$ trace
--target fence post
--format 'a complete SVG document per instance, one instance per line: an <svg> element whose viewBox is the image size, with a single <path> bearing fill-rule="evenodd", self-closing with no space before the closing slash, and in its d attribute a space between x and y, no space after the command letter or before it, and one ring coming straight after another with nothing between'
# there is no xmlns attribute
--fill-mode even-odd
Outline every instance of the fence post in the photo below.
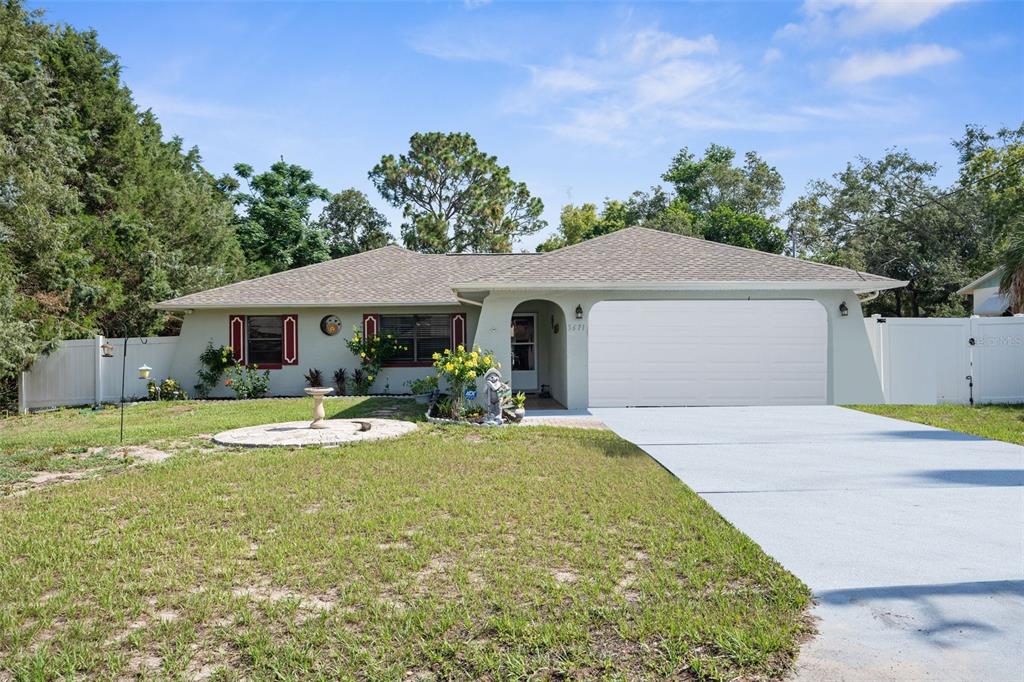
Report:
<svg viewBox="0 0 1024 682"><path fill-rule="evenodd" d="M18 413L23 415L28 413L27 378L27 371L23 371L19 373L17 385L18 397Z"/></svg>
<svg viewBox="0 0 1024 682"><path fill-rule="evenodd" d="M93 363L94 369L94 407L98 409L102 402L103 395L102 374L101 359L102 351L101 346L104 340L103 335L96 335L94 341Z"/></svg>

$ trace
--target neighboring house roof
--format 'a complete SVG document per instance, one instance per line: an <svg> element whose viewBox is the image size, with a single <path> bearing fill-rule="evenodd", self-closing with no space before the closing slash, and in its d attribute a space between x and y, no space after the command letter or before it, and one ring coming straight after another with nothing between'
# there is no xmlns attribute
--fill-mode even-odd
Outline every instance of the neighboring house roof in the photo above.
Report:
<svg viewBox="0 0 1024 682"><path fill-rule="evenodd" d="M459 302L456 292L496 288L515 289L552 287L559 288L741 288L878 290L903 286L904 282L841 268L643 228L629 228L545 254L423 254L392 245L350 256L212 289L161 302L155 307L170 309L237 307L451 305Z"/></svg>
<svg viewBox="0 0 1024 682"><path fill-rule="evenodd" d="M998 287L1002 276L1002 267L997 267L961 288L956 293L960 295L967 295L971 294L977 289L981 288Z"/></svg>

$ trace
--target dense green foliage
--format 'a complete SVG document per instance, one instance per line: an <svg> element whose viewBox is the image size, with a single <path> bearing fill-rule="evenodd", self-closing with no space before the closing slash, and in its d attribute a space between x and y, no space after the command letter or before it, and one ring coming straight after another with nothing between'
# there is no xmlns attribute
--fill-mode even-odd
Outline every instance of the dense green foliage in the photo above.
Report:
<svg viewBox="0 0 1024 682"><path fill-rule="evenodd" d="M236 174L246 182L248 191L240 191L235 181L232 194L241 210L237 223L238 237L250 266L251 275L259 275L276 272L327 260L330 255L323 235L310 221L311 204L317 200L327 201L330 197L329 192L313 182L313 172L297 165L286 163L283 159L271 165L268 171L258 174L248 164L238 163L234 168Z"/></svg>
<svg viewBox="0 0 1024 682"><path fill-rule="evenodd" d="M386 201L403 210L402 238L407 248L432 253L461 252L508 252L517 238L536 232L547 225L540 217L544 207L539 198L532 197L525 184L511 180L509 168L499 165L496 158L481 151L473 137L466 133L415 133L410 139L410 151L399 156L385 155L368 176Z"/></svg>
<svg viewBox="0 0 1024 682"><path fill-rule="evenodd" d="M371 204L365 194L351 187L333 195L323 210L317 222L317 228L324 237L331 258L342 257L381 247L393 242L389 231L390 225L386 217Z"/></svg>
<svg viewBox="0 0 1024 682"><path fill-rule="evenodd" d="M735 153L731 148L712 144L699 159L684 147L673 159L662 179L672 186L672 194L659 186L653 186L650 192L636 191L625 201L606 199L600 214L594 204L568 205L563 209L558 233L538 246L538 251L548 251L632 226L641 226L774 253L782 253L785 243L785 233L779 225L778 210L784 185L780 173L753 152L746 153L742 166L734 165Z"/></svg>
<svg viewBox="0 0 1024 682"><path fill-rule="evenodd" d="M0 3L0 179L0 377L9 378L60 339L96 333L137 335L161 331L175 323L149 305L155 301L233 281L240 276L243 262L234 233L232 204L200 164L198 150L184 150L180 139L164 140L162 129L150 111L140 111L121 82L118 59L100 45L95 32L50 26L14 0Z"/></svg>
<svg viewBox="0 0 1024 682"><path fill-rule="evenodd" d="M995 266L1022 232L1021 222L1024 215L1024 127L989 135L982 129L969 125L962 139L954 143L960 154L960 176L955 186L943 189L933 181L939 166L917 160L905 151L889 151L881 160L859 159L828 180L815 181L789 209L791 247L801 256L904 280L908 286L884 293L868 307L868 312L899 316L957 316L967 313L967 302L955 290Z"/></svg>

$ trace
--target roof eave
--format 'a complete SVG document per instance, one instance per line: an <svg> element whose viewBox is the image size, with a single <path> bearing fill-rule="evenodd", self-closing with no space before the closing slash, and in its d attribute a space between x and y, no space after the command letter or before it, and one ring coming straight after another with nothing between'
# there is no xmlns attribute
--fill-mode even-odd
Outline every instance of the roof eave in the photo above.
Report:
<svg viewBox="0 0 1024 682"><path fill-rule="evenodd" d="M909 282L896 280L864 281L839 281L831 280L809 281L765 281L761 280L741 281L678 281L660 282L656 281L642 282L620 281L570 282L537 280L527 282L477 281L452 284L453 291L468 291L562 290L663 291L760 291L771 290L794 291L852 291L856 293L863 293L893 289L906 286Z"/></svg>
<svg viewBox="0 0 1024 682"><path fill-rule="evenodd" d="M168 301L152 304L151 308L159 310L201 310L234 309L327 308L366 308L448 306L457 306L461 305L457 299L441 301L424 301L390 302L383 303L379 301L333 302L280 302L258 303L232 302L204 303L193 303Z"/></svg>

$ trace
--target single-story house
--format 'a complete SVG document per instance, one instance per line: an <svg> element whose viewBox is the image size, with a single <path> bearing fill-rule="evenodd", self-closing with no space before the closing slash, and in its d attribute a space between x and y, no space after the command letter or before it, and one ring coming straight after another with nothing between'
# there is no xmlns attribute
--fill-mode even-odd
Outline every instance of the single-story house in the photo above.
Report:
<svg viewBox="0 0 1024 682"><path fill-rule="evenodd" d="M183 313L183 324L175 352L174 376L188 386L199 367L199 356L209 342L231 345L245 362L270 369L273 395L301 395L306 370L318 367L328 379L337 368L359 366L343 342L356 328L366 334L395 334L409 349L387 365L374 385L374 392L407 393L407 381L430 373L431 354L445 347L477 345L494 353L513 389L548 396L570 409L605 406L872 403L884 400L857 296L902 286L904 282L843 268L642 228L629 228L550 252L537 254L424 254L392 246L163 301L157 308Z"/></svg>
<svg viewBox="0 0 1024 682"><path fill-rule="evenodd" d="M1007 294L1000 293L1000 281L1002 277L1002 268L996 268L966 285L956 292L960 295L972 297L972 311L974 315L985 317L992 317L1009 316L1011 312L1011 304Z"/></svg>

